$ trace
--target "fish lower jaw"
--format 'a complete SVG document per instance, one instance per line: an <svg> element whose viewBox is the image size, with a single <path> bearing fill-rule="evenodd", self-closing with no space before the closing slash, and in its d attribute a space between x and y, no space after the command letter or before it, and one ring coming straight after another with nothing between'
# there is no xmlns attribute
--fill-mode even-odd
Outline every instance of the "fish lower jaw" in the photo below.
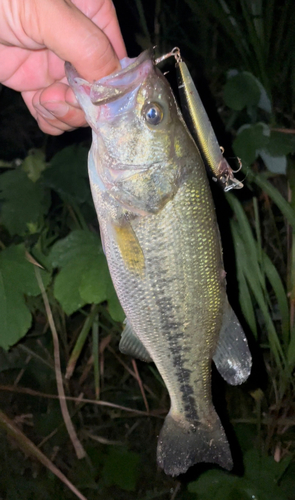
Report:
<svg viewBox="0 0 295 500"><path fill-rule="evenodd" d="M129 179L139 174L140 174L144 173L147 169L148 168L143 168L140 166L135 166L131 165L133 166L124 166L121 170L120 168L109 167L106 170L106 176L108 180L109 181L113 183L125 181L127 179Z"/></svg>

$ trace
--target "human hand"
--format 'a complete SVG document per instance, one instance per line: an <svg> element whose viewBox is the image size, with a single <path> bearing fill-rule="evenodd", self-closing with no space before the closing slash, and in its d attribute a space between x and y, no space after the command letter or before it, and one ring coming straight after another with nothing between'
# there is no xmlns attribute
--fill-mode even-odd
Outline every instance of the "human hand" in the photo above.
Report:
<svg viewBox="0 0 295 500"><path fill-rule="evenodd" d="M0 0L0 82L13 89L21 92L27 106L43 131L56 136L67 130L86 125L84 114L67 82L64 67L64 61L69 61L83 78L89 81L97 80L111 73L120 67L118 60L126 56L126 52L112 0Z"/></svg>

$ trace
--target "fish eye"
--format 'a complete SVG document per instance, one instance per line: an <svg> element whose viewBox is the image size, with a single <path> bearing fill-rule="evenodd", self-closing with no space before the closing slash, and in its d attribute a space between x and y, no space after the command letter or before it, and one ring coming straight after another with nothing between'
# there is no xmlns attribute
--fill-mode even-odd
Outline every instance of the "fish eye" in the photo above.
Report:
<svg viewBox="0 0 295 500"><path fill-rule="evenodd" d="M157 125L162 121L164 116L163 109L158 103L149 103L144 106L142 113L144 117L148 124L153 125Z"/></svg>

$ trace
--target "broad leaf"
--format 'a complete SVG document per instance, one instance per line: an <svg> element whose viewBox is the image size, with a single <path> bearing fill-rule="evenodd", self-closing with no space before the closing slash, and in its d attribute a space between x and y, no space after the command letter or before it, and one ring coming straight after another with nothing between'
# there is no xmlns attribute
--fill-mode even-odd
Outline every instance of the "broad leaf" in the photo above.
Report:
<svg viewBox="0 0 295 500"><path fill-rule="evenodd" d="M257 152L258 154L262 159L265 165L270 172L278 174L286 174L287 165L287 161L286 156L273 156L269 154L267 150L258 150Z"/></svg>
<svg viewBox="0 0 295 500"><path fill-rule="evenodd" d="M250 500L254 499L265 500L273 499L274 500L288 500L277 484L279 478L289 465L290 459L284 460L280 463L275 462L272 457L260 456L258 451L251 449L245 453L245 474L242 478L223 471L215 470L210 470L204 473L195 481L188 484L188 491L196 493L198 498L205 500L245 500Z"/></svg>
<svg viewBox="0 0 295 500"><path fill-rule="evenodd" d="M266 124L262 123L258 123L254 125L245 125L239 129L237 136L233 144L233 147L236 155L241 159L243 164L250 165L254 162L258 155L258 150L264 149L267 145L269 141L270 132L269 128Z"/></svg>
<svg viewBox="0 0 295 500"><path fill-rule="evenodd" d="M125 318L125 314L118 299L115 289L111 280L107 288L108 304L109 313L114 320L119 322L123 322Z"/></svg>
<svg viewBox="0 0 295 500"><path fill-rule="evenodd" d="M44 180L46 185L58 192L63 198L80 203L91 200L91 195L88 178L87 163L88 150L84 147L75 145L65 148L54 156L50 162L50 166L44 173Z"/></svg>
<svg viewBox="0 0 295 500"><path fill-rule="evenodd" d="M11 235L22 235L29 230L30 224L35 226L47 211L50 204L50 196L49 191L42 186L39 182L32 182L24 171L20 168L15 168L17 169L6 172L0 176L0 197L3 201L1 208L1 222L7 229Z"/></svg>
<svg viewBox="0 0 295 500"><path fill-rule="evenodd" d="M26 334L31 325L32 317L25 301L25 295L30 295L35 296L40 294L40 290L36 278L34 270L34 265L27 261L25 255L25 249L23 245L12 246L1 252L0 257L0 315L1 319L0 328L0 347L7 349L13 345ZM44 271L40 271L44 284L47 285L50 279L50 275Z"/></svg>
<svg viewBox="0 0 295 500"><path fill-rule="evenodd" d="M227 81L224 88L224 100L227 106L234 110L239 111L248 106L254 105L258 105L260 99L261 93L261 88L257 80L251 73L247 72L242 72L230 77Z"/></svg>
<svg viewBox="0 0 295 500"><path fill-rule="evenodd" d="M209 470L201 475L197 480L188 484L188 491L191 492L197 493L197 498L201 498L205 500L218 499L228 499L231 491L238 480L237 476L230 475L222 471L216 470Z"/></svg>
<svg viewBox="0 0 295 500"><path fill-rule="evenodd" d="M116 485L126 491L135 491L140 472L139 465L140 456L136 453L119 448L111 447L107 456L104 467L102 472L103 478L107 485Z"/></svg>
<svg viewBox="0 0 295 500"><path fill-rule="evenodd" d="M234 151L246 165L250 165L259 156L261 157L269 171L279 174L285 174L287 165L286 155L295 150L295 139L287 134L271 131L268 125L264 123L258 123L254 125L245 125L240 128L237 133L237 136L233 144Z"/></svg>
<svg viewBox="0 0 295 500"><path fill-rule="evenodd" d="M38 181L43 171L46 169L45 154L42 150L31 150L28 155L25 159L22 164L22 168L27 174L30 180L34 182Z"/></svg>
<svg viewBox="0 0 295 500"><path fill-rule="evenodd" d="M277 157L286 155L295 151L295 138L294 134L290 134L282 132L276 131L271 131L270 138L267 146L267 150L270 155Z"/></svg>
<svg viewBox="0 0 295 500"><path fill-rule="evenodd" d="M115 320L122 321L124 317L112 284L107 264L106 259L103 253L99 237L88 231L78 230L72 232L68 237L56 243L53 247L50 257L53 267L61 268L55 280L54 289L54 295L60 303L67 314L71 314L81 307L88 303L100 303L106 301L109 303L109 312Z"/></svg>

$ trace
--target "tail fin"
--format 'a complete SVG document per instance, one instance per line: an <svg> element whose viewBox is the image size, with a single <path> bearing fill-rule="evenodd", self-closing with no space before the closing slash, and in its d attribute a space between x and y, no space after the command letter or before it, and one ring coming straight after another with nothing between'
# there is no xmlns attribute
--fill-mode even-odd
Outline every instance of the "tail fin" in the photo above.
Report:
<svg viewBox="0 0 295 500"><path fill-rule="evenodd" d="M164 471L168 475L175 476L184 473L193 465L200 462L204 462L215 463L226 469L231 470L233 464L230 450L223 427L214 409L214 424L195 422L193 423L186 420L176 420L168 413L159 436L157 455L158 464Z"/></svg>

